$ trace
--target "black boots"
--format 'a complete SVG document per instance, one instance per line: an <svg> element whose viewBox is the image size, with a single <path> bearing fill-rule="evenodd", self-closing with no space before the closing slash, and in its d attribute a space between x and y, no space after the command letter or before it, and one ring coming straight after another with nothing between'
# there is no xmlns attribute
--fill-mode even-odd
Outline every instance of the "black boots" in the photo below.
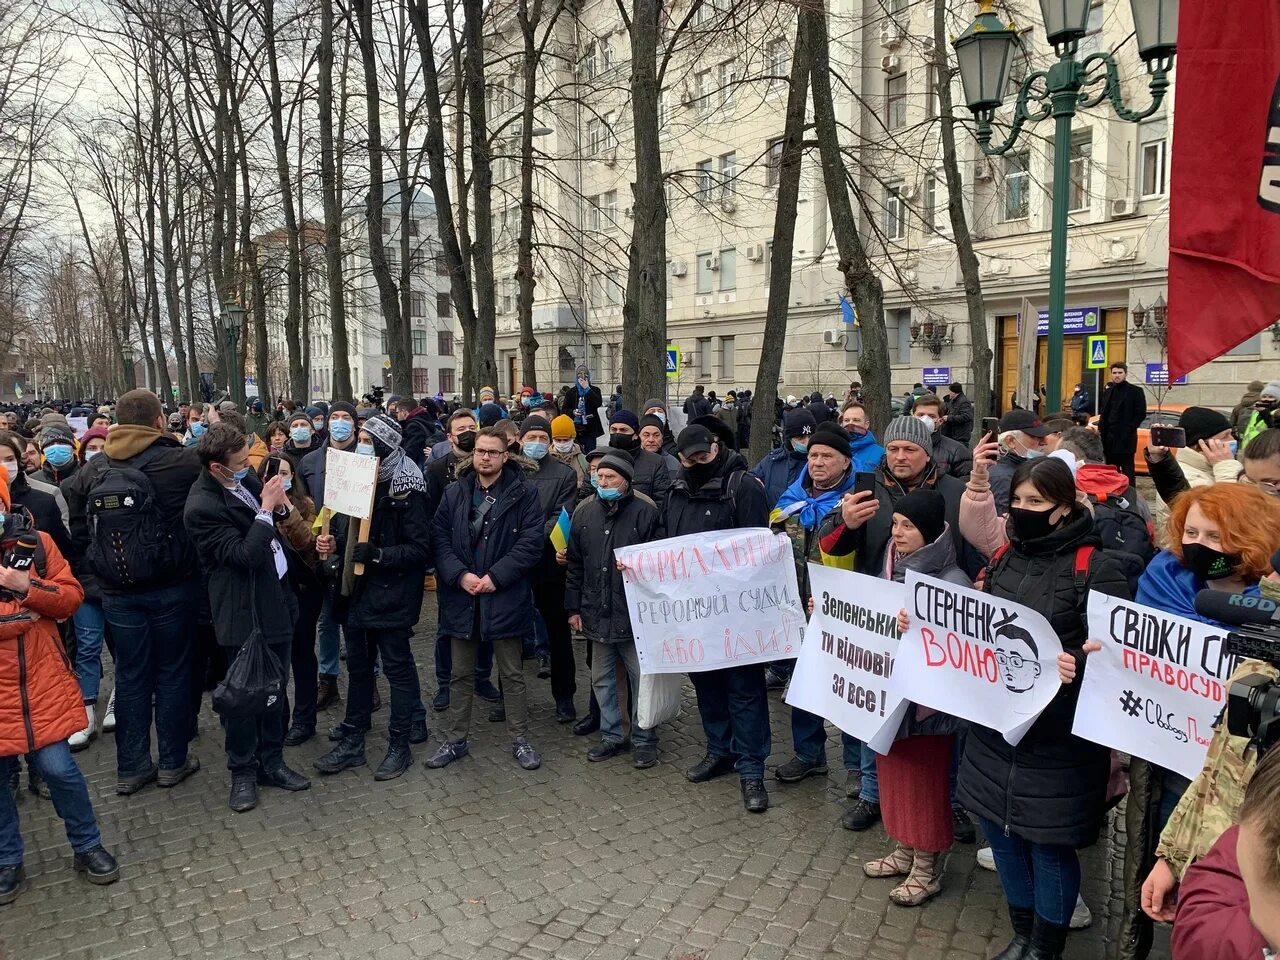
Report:
<svg viewBox="0 0 1280 960"><path fill-rule="evenodd" d="M322 774L334 774L353 767L366 764L364 733L347 732L336 746L327 753L313 762L313 766Z"/></svg>
<svg viewBox="0 0 1280 960"><path fill-rule="evenodd" d="M1030 945L1035 919L1034 910L1018 908L1009 906L1008 910L1014 933L1013 939L1005 949L995 956L992 960L1023 960Z"/></svg>
<svg viewBox="0 0 1280 960"><path fill-rule="evenodd" d="M1037 915L1034 919L1029 950L1023 955L1023 960L1061 960L1069 930L1069 926L1052 924Z"/></svg>
<svg viewBox="0 0 1280 960"><path fill-rule="evenodd" d="M407 735L391 739L388 750L382 762L375 772L374 779L378 781L386 781L400 777L409 767L413 763Z"/></svg>

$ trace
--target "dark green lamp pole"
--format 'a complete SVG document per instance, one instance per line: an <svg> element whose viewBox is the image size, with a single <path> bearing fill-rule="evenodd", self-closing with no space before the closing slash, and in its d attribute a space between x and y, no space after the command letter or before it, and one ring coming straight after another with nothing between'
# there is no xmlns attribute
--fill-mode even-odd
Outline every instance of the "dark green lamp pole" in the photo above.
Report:
<svg viewBox="0 0 1280 960"><path fill-rule="evenodd" d="M1109 100L1120 119L1136 123L1154 114L1163 102L1175 53L1178 0L1130 0L1139 51L1150 76L1151 105L1137 112L1124 105L1118 67L1113 53L1095 53L1077 61L1078 42L1085 36L1092 0L1040 0L1046 36L1059 58L1048 70L1029 73L1020 86L1008 135L1001 144L992 145L994 115L1004 100L1011 58L1020 32L1011 24L1005 24L993 10L993 0L981 0L978 17L953 43L967 105L977 121L976 136L986 156L1002 156L1014 147L1025 124L1055 118L1049 284L1047 363L1044 379L1047 391L1042 410L1051 413L1061 409L1061 395L1072 121L1078 109L1089 109ZM1035 322L1034 318L1023 317L1022 323Z"/></svg>
<svg viewBox="0 0 1280 960"><path fill-rule="evenodd" d="M243 376L239 376L238 343L245 323L246 309L235 302L229 302L222 305L222 318L227 347L228 389L232 400L239 406L243 406L245 401Z"/></svg>

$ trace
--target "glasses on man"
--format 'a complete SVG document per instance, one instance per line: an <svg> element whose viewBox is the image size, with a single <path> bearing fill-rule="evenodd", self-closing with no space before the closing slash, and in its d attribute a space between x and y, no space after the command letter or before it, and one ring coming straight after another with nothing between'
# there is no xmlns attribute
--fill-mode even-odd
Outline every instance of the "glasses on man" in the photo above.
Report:
<svg viewBox="0 0 1280 960"><path fill-rule="evenodd" d="M504 450L490 450L476 448L473 453L473 456L483 458L499 457L508 451Z"/></svg>

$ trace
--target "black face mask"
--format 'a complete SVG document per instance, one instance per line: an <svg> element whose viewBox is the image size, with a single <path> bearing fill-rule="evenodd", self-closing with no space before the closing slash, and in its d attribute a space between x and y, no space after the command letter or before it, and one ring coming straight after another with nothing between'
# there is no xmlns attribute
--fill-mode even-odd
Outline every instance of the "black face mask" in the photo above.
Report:
<svg viewBox="0 0 1280 960"><path fill-rule="evenodd" d="M715 477L721 469L723 458L722 452L718 452L715 458L706 463L697 463L683 468L683 472L690 487L696 490Z"/></svg>
<svg viewBox="0 0 1280 960"><path fill-rule="evenodd" d="M612 448L630 452L634 452L640 448L640 439L637 435L611 434L609 445Z"/></svg>
<svg viewBox="0 0 1280 960"><path fill-rule="evenodd" d="M1234 568L1240 561L1240 557L1224 553L1214 548L1198 543L1186 543L1182 545L1183 557L1183 564L1195 574L1198 578L1207 582L1224 579L1233 575Z"/></svg>
<svg viewBox="0 0 1280 960"><path fill-rule="evenodd" d="M477 434L474 432L467 432L458 436L455 441L457 447L465 453L470 453L474 450Z"/></svg>
<svg viewBox="0 0 1280 960"><path fill-rule="evenodd" d="M1046 511L1038 511L1011 507L1008 512L1012 525L1014 539L1023 542L1028 542L1045 537L1055 529L1057 523L1051 519L1054 509Z"/></svg>

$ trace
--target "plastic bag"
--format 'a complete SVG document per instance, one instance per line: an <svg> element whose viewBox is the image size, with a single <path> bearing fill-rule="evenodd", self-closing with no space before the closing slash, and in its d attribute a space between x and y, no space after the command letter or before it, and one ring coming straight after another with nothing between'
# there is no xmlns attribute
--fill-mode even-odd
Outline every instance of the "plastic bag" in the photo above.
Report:
<svg viewBox="0 0 1280 960"><path fill-rule="evenodd" d="M681 713L682 699L681 695L683 678L682 674L673 673L669 674L641 674L637 699L637 723L640 728L648 730L676 719Z"/></svg>
<svg viewBox="0 0 1280 960"><path fill-rule="evenodd" d="M260 630L255 628L240 649L227 671L225 678L216 688L212 697L213 709L224 718L239 718L259 716L282 702L285 692L285 670L278 657L271 651Z"/></svg>

